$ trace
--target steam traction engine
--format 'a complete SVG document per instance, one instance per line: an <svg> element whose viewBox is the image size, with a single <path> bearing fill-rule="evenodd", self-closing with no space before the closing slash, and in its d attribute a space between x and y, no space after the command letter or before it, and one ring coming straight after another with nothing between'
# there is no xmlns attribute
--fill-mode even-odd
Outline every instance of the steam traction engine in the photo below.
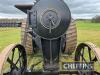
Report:
<svg viewBox="0 0 100 75"><path fill-rule="evenodd" d="M70 11L68 7L64 2L63 0L38 0L32 5L16 5L14 6L27 14L27 24L23 23L22 28L22 45L20 44L12 44L8 46L8 47L4 49L0 56L0 73L4 75L23 75L21 74L30 75L35 75L44 74L42 75L48 74L52 74L56 75L61 74L72 74L74 73L82 75L82 72L76 71L72 73L69 71L60 71L59 62L60 62L59 60L62 54L66 53L66 55L68 55L72 54L75 49L75 48L77 49L76 50L75 55L75 61L87 62L97 62L95 61L100 60L100 54L96 51L100 51L100 49L93 44L91 43L81 43L77 48L76 47L77 42L75 41L77 40L76 29L75 25L71 17L71 15ZM33 68L32 65L30 70L27 69L27 55L25 55L29 53L35 55L40 49L43 55L43 71L33 72L32 70ZM11 65L7 67L11 68L5 72L2 71L4 71L2 67L7 66L3 64L8 62ZM86 60L84 56L84 51L86 50L89 52L87 53L89 56L89 60L87 61ZM15 60L14 55L16 58L15 52L18 52L18 58L19 59ZM91 51L93 51L94 55L94 57L92 57ZM3 55L4 57L1 56ZM85 49L86 48L88 49Z"/></svg>

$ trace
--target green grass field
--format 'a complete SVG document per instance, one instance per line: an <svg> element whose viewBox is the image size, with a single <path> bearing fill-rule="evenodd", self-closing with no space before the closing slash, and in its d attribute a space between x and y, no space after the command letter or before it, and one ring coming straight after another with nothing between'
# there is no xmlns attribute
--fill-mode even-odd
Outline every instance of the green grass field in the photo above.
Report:
<svg viewBox="0 0 100 75"><path fill-rule="evenodd" d="M100 35L100 23L94 23L81 21L78 21L76 22L77 26L78 39L78 43L83 42L91 42L99 46L100 48L100 37L99 39Z"/></svg>
<svg viewBox="0 0 100 75"><path fill-rule="evenodd" d="M8 45L14 43L20 43L20 34L21 36L20 32L21 32L20 28L0 28L0 51L1 51Z"/></svg>
<svg viewBox="0 0 100 75"><path fill-rule="evenodd" d="M95 44L100 47L100 23L93 23L86 21L87 22L83 21L76 21L77 27L78 40L78 44L82 42L91 42ZM20 38L21 33L19 32L21 32L20 28L0 28L0 51L1 51L8 45L14 43L20 43L21 41L21 36ZM27 63L31 66L30 62L32 62L31 63L35 61L36 60L33 60L31 59L34 58L30 56L29 58L28 56L28 60L32 60L32 61L31 61ZM99 67L96 68L100 69ZM38 60L37 58L36 61Z"/></svg>

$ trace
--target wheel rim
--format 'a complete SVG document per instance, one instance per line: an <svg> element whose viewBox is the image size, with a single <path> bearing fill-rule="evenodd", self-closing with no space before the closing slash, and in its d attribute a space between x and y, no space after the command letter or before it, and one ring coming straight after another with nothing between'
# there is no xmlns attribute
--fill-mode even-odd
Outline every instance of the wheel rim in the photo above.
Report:
<svg viewBox="0 0 100 75"><path fill-rule="evenodd" d="M15 75L19 75L23 73L26 69L27 67L27 63L26 54L25 50L23 46L19 44L12 44L14 45L10 45L6 48L5 49L2 53L1 56L5 57L0 61L3 61L2 64L3 62L2 67L2 68L0 72L2 73L0 74L6 74ZM6 52L4 55L5 50Z"/></svg>
<svg viewBox="0 0 100 75"><path fill-rule="evenodd" d="M88 42L89 43L82 43L77 46L75 54L75 61L78 62L83 62L88 63L86 62L90 63L94 63L92 64L96 67L94 67L94 71L90 71L90 74L89 72L79 71L81 74L82 75L90 75L88 74L94 75L95 72L100 72L100 70L97 70L98 66L100 66L100 64L99 59L100 57L98 58L98 53L97 55L98 49L100 50L97 46L92 43ZM97 51L97 52L96 53L96 51ZM87 57L87 55L88 55L88 56Z"/></svg>
<svg viewBox="0 0 100 75"><path fill-rule="evenodd" d="M97 60L96 56L94 54L93 56L93 51L91 47L90 47L86 44L85 43L81 43L77 48L76 50L75 57L75 61L90 62L96 62ZM88 59L85 58L85 56L87 56L88 54ZM87 55L85 51L85 50L87 50Z"/></svg>

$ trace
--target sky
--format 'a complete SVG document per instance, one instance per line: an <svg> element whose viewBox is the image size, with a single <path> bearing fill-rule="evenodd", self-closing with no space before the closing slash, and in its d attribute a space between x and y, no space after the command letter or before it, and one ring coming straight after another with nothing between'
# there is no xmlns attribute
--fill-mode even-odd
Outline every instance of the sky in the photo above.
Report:
<svg viewBox="0 0 100 75"><path fill-rule="evenodd" d="M75 19L79 18L86 19L90 19L95 16L100 15L100 0L64 0L65 2L68 6L71 12L73 18ZM0 0L0 18L26 18L26 14L25 14L13 6L16 4L24 4L22 3L27 4L31 4L35 1L33 0Z"/></svg>

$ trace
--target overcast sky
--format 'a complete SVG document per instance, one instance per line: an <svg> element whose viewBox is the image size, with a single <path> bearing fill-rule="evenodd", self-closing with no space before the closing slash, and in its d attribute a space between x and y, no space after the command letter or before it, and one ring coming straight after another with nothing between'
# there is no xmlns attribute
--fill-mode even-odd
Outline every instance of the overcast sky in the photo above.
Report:
<svg viewBox="0 0 100 75"><path fill-rule="evenodd" d="M73 19L74 18L91 18L97 15L100 15L100 0L64 0L65 2L66 3L67 3L71 11ZM27 4L25 3L31 4L33 4L31 3L35 0L0 0L0 18L6 18L4 17L13 18L24 18L27 16L19 10L14 7L15 3L16 4L22 3L21 4L23 3Z"/></svg>

